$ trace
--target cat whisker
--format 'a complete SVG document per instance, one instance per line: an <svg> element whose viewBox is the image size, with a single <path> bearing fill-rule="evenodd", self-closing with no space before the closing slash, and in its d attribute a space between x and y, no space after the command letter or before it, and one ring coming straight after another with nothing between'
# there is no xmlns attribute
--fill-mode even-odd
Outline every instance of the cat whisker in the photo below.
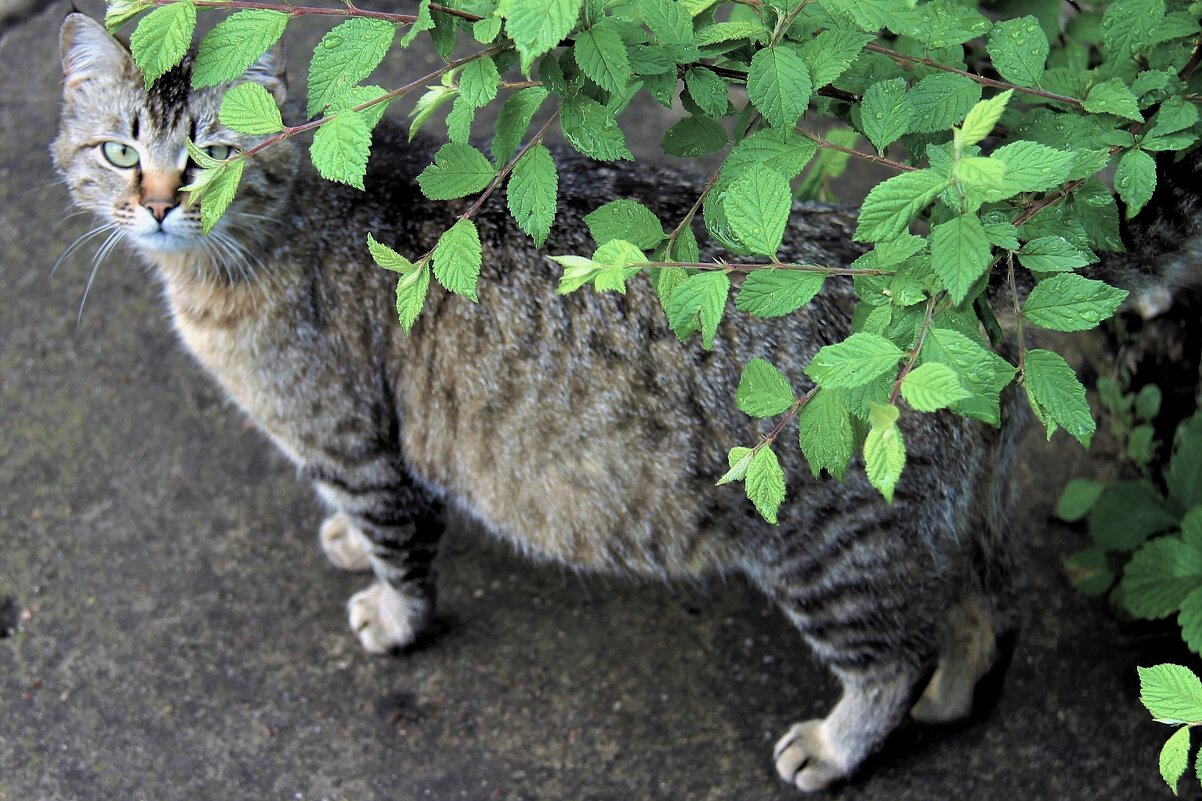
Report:
<svg viewBox="0 0 1202 801"><path fill-rule="evenodd" d="M84 307L100 265L113 249L124 237L126 231L119 229L113 231L100 247L93 259L93 267L86 284L79 308L77 319L77 331L81 324Z"/></svg>
<svg viewBox="0 0 1202 801"><path fill-rule="evenodd" d="M49 277L52 278L61 264L88 242L101 234L112 230L117 227L116 223L107 223L96 227L86 232L75 239L60 256L56 261L49 273Z"/></svg>

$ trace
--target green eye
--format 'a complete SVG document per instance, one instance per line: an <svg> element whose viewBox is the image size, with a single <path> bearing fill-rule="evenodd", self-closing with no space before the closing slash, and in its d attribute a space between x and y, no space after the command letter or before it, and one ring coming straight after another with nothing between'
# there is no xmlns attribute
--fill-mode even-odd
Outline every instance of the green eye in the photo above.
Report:
<svg viewBox="0 0 1202 801"><path fill-rule="evenodd" d="M102 149L103 154L108 161L117 167L125 169L134 167L140 162L140 156L135 149L119 142L113 141L108 141L103 144Z"/></svg>
<svg viewBox="0 0 1202 801"><path fill-rule="evenodd" d="M205 148L205 153L212 158L219 161L223 161L230 157L233 149L227 145L219 144L209 146Z"/></svg>

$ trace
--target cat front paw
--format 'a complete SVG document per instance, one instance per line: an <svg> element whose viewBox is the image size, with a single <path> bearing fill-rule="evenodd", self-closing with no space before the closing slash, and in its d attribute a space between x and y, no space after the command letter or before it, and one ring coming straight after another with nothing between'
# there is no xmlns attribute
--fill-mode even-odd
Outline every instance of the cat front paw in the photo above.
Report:
<svg viewBox="0 0 1202 801"><path fill-rule="evenodd" d="M375 654L382 654L411 644L427 625L430 618L430 604L426 600L402 594L386 584L378 582L367 589L352 596L348 602L348 609L350 626L367 652Z"/></svg>
<svg viewBox="0 0 1202 801"><path fill-rule="evenodd" d="M823 720L816 719L794 725L785 736L779 740L774 750L775 767L781 778L804 792L819 792L827 789L833 784L847 777L851 770L844 767L823 733Z"/></svg>
<svg viewBox="0 0 1202 801"><path fill-rule="evenodd" d="M328 517L322 524L319 533L320 544L324 554L335 567L352 572L363 572L371 569L368 553L368 541L365 535L354 525L346 514L340 513Z"/></svg>

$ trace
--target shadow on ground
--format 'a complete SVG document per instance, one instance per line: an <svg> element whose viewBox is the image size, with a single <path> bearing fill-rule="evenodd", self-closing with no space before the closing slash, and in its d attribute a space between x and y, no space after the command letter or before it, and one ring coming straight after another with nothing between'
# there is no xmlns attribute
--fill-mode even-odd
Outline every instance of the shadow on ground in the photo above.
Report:
<svg viewBox="0 0 1202 801"><path fill-rule="evenodd" d="M363 583L329 568L315 545L320 510L286 463L249 428L176 345L150 280L117 256L102 264L80 325L75 314L91 264L81 256L47 278L53 259L89 224L69 211L46 154L57 114L56 28L67 5L57 4L5 32L0 45L0 69L7 78L0 122L0 591L0 801L231 799L573 799L785 799L795 797L772 773L770 746L791 722L821 714L833 700L834 684L809 658L789 625L743 584L669 587L579 577L522 561L463 525L449 538L442 579L443 637L400 660L366 657L346 628L342 602ZM1032 545L1031 584L1020 642L1000 700L988 720L953 731L907 729L876 761L872 774L835 795L844 799L1144 799L1168 797L1156 774L1156 754L1164 734L1135 703L1136 642L1123 637L1099 604L1072 593L1058 573L1059 557L1079 544L1079 536L1047 522L1052 494L1068 475L1091 469L1074 446L1033 441L1022 466L1031 509L1013 530ZM654 117L649 132L631 137L652 153L664 124ZM390 56L389 68L418 76L426 65ZM322 29L297 24L304 48Z"/></svg>

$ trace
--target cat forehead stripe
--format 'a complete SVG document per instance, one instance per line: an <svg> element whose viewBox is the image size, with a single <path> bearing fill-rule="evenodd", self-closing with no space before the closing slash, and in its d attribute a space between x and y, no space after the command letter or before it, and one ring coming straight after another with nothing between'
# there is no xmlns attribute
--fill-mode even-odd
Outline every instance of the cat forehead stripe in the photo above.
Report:
<svg viewBox="0 0 1202 801"><path fill-rule="evenodd" d="M153 121L161 131L176 126L187 110L191 87L191 80L193 68L193 58L190 54L179 64L157 79L151 86L147 94L147 107Z"/></svg>

